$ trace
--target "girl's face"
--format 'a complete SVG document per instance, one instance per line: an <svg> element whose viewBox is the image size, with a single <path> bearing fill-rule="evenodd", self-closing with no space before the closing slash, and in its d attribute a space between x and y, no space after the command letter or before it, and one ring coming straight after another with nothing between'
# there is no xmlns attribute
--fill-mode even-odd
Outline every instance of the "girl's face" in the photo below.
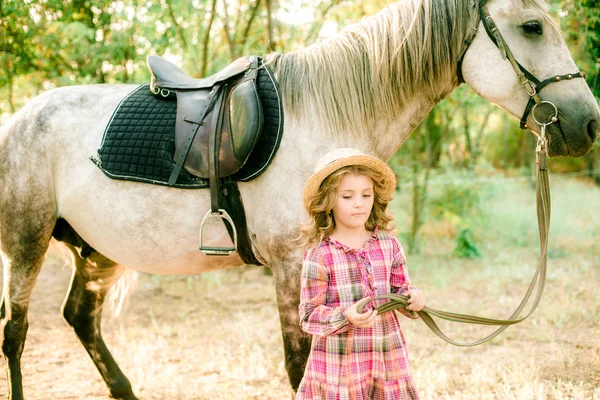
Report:
<svg viewBox="0 0 600 400"><path fill-rule="evenodd" d="M332 210L335 219L336 227L341 227L349 229L357 229L365 226L373 207L374 201L374 191L372 179L368 176L349 173L344 175L337 190L335 205Z"/></svg>

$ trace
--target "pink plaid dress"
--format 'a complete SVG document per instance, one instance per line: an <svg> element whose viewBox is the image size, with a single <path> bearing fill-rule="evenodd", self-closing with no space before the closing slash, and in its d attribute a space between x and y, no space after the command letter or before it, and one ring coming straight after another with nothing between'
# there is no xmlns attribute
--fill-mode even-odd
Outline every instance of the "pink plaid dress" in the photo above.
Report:
<svg viewBox="0 0 600 400"><path fill-rule="evenodd" d="M374 328L355 328L345 318L343 311L360 299L386 293L403 293L409 289L410 283L403 250L397 239L389 234L375 229L372 236L362 249L353 249L328 236L318 246L308 249L304 255L301 283L301 300L299 308L302 330L313 335L312 346L304 376L295 399L326 400L392 400L419 399L418 393L410 372L408 356L404 338L396 315L393 311L376 317ZM417 313L402 311L408 318L418 318ZM371 303L371 307L376 307L388 300L379 300Z"/></svg>

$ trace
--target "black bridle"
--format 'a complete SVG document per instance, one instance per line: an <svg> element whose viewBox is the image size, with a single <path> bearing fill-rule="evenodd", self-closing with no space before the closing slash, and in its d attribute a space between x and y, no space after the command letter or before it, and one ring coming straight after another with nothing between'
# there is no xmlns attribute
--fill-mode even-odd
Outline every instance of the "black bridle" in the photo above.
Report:
<svg viewBox="0 0 600 400"><path fill-rule="evenodd" d="M470 31L465 40L465 45L460 55L458 62L458 76L459 82L463 83L464 81L462 74L462 63L465 53L477 34L478 30L479 21L481 21L488 35L492 41L499 49L504 60L508 59L516 73L520 82L524 87L529 96L529 100L527 104L520 122L521 129L527 128L526 121L529 113L533 112L537 106L544 104L550 104L554 110L554 115L551 114L546 117L546 121L541 123L534 117L537 123L547 126L558 120L558 112L556 106L551 102L541 100L539 94L542 89L551 83L578 78L585 78L585 72L581 71L569 74L553 76L542 81L538 79L518 62L513 55L486 7L489 0L480 0L478 5L479 11L478 13L473 10L471 14L474 21ZM478 6L474 3L474 7Z"/></svg>

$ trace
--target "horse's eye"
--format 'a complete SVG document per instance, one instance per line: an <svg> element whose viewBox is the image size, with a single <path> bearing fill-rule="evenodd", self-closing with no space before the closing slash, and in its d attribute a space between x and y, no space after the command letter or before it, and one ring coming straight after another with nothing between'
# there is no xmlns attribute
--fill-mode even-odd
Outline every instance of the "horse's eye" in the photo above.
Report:
<svg viewBox="0 0 600 400"><path fill-rule="evenodd" d="M536 21L531 21L533 22L528 22L522 25L522 28L526 33L531 34L542 35L543 32L541 23L540 23Z"/></svg>

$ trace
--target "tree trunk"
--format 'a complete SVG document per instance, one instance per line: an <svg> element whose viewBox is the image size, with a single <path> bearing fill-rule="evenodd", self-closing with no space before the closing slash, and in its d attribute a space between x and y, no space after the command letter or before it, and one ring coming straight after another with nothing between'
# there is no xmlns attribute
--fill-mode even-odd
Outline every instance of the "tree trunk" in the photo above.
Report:
<svg viewBox="0 0 600 400"><path fill-rule="evenodd" d="M14 101L14 75L12 69L13 69L10 57L12 55L8 52L4 54L5 62L4 68L6 73L7 78L8 96L7 100L9 105L9 110L12 115L16 112Z"/></svg>
<svg viewBox="0 0 600 400"><path fill-rule="evenodd" d="M600 186L600 173L598 160L600 152L600 146L597 145L584 157L586 166L591 175L591 177L594 181L597 186Z"/></svg>
<svg viewBox="0 0 600 400"><path fill-rule="evenodd" d="M202 44L202 51L200 72L200 76L202 77L206 76L207 65L208 61L208 55L210 40L210 35L212 27L216 14L216 10L217 0L212 0L212 4L210 13L210 17L208 25L205 30L203 39Z"/></svg>
<svg viewBox="0 0 600 400"><path fill-rule="evenodd" d="M486 127L490 117L492 113L492 108L489 106L487 112L476 134L475 141L474 140L472 159L474 167L477 165L477 161L482 152L481 151L484 133Z"/></svg>
<svg viewBox="0 0 600 400"><path fill-rule="evenodd" d="M189 50L188 45L183 29L179 23L178 23L172 7L171 0L166 0L169 17L171 21L175 27L177 35L181 42L181 47L184 53Z"/></svg>
<svg viewBox="0 0 600 400"><path fill-rule="evenodd" d="M414 135L415 137L412 150L412 177L413 185L412 208L413 214L410 233L408 242L409 252L417 255L420 251L418 236L420 229L424 223L423 217L427 195L428 184L430 173L433 163L433 153L432 149L429 125L435 124L435 112L433 109L425 120L419 127ZM426 158L424 165L421 161L420 146L421 148L421 134L425 134Z"/></svg>
<svg viewBox="0 0 600 400"><path fill-rule="evenodd" d="M272 0L266 0L267 16L267 41L266 52L269 53L275 51L276 46L274 40L273 35L272 12Z"/></svg>
<svg viewBox="0 0 600 400"><path fill-rule="evenodd" d="M464 132L468 157L467 157L466 153L463 161L465 167L470 168L472 167L473 159L472 161L473 155L473 148L470 135L470 128L469 119L468 106L466 103L463 108L463 122ZM471 158L471 160L468 159Z"/></svg>
<svg viewBox="0 0 600 400"><path fill-rule="evenodd" d="M236 59L235 44L230 33L229 26L229 16L227 6L227 1L225 0L223 2L224 6L223 29L224 37L229 46L230 56L230 60L231 62Z"/></svg>
<svg viewBox="0 0 600 400"><path fill-rule="evenodd" d="M326 17L330 10L341 2L341 0L331 0L331 2L320 9L320 16L314 20L310 28L305 40L305 44L308 45L312 44L316 39L322 27Z"/></svg>
<svg viewBox="0 0 600 400"><path fill-rule="evenodd" d="M250 12L250 17L243 32L242 36L235 42L239 45L238 48L245 49L249 36L250 31L254 20L258 12L262 0L256 0L256 2L252 8Z"/></svg>
<svg viewBox="0 0 600 400"><path fill-rule="evenodd" d="M8 96L9 110L12 115L16 112L14 101L14 80L12 79L12 75L10 75L8 81Z"/></svg>
<svg viewBox="0 0 600 400"><path fill-rule="evenodd" d="M417 240L417 234L418 234L421 209L419 199L420 190L419 189L418 168L418 164L420 141L420 135L417 131L413 144L412 153L412 180L413 184L412 203L412 220L408 246L409 253L418 255L419 251Z"/></svg>
<svg viewBox="0 0 600 400"><path fill-rule="evenodd" d="M508 141L508 135L504 134L503 136L502 134L503 142L503 166L505 171L507 171L509 167L509 163L508 154L509 150ZM507 127L506 118L502 118L502 128L505 133L507 129Z"/></svg>

